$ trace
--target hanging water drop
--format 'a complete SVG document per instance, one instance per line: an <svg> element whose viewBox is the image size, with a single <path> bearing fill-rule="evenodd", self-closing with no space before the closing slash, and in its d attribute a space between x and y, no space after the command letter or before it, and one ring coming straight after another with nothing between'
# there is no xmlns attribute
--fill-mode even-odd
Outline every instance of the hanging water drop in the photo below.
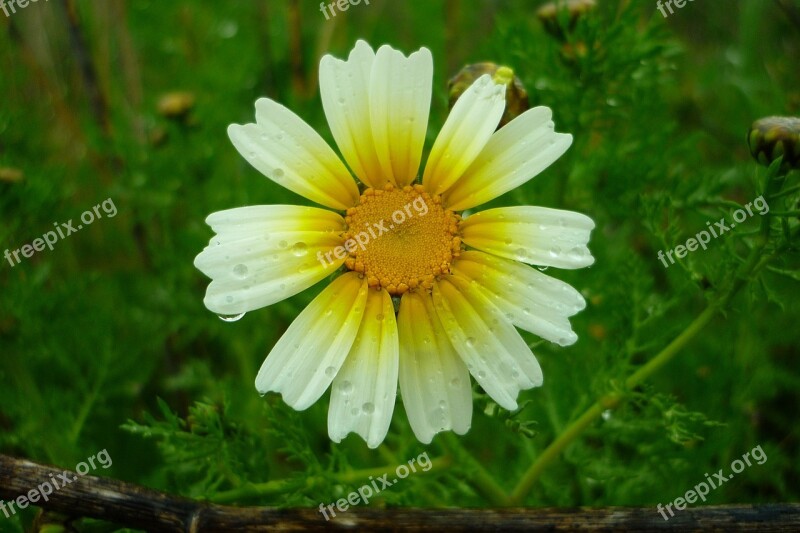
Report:
<svg viewBox="0 0 800 533"><path fill-rule="evenodd" d="M234 322L239 320L246 314L244 313L240 313L242 314L232 315L219 315L220 319L226 322Z"/></svg>

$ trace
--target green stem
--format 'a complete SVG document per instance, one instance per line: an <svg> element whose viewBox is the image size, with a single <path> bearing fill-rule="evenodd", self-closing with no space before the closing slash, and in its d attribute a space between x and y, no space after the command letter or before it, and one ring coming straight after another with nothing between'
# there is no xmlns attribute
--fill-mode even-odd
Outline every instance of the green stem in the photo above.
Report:
<svg viewBox="0 0 800 533"><path fill-rule="evenodd" d="M505 491L485 469L482 464L478 461L467 451L462 447L459 441L451 431L442 435L443 442L454 457L458 462L466 464L468 468L475 472L474 479L470 480L473 487L490 501L493 505L498 506L507 505L508 498Z"/></svg>
<svg viewBox="0 0 800 533"><path fill-rule="evenodd" d="M789 195L795 192L800 191L800 185L794 185L796 186L789 187L777 193L770 195L769 198L773 199Z"/></svg>
<svg viewBox="0 0 800 533"><path fill-rule="evenodd" d="M671 342L653 358L626 379L625 386L627 390L636 387L666 364L701 331L744 285L750 280L752 275L768 264L777 254L780 249L765 255L763 253L769 241L770 227L770 217L766 214L761 220L760 234L756 245L752 249L748 258L726 283L719 297L711 303ZM509 505L521 505L540 475L548 466L600 416L604 410L616 408L623 401L623 394L615 392L604 395L593 404L577 419L568 426L540 455L524 474L507 500ZM774 180L767 187L767 194L779 187L780 180Z"/></svg>
<svg viewBox="0 0 800 533"><path fill-rule="evenodd" d="M796 216L800 216L800 211L796 210L794 211L780 211L770 212L770 215L774 216L789 217Z"/></svg>

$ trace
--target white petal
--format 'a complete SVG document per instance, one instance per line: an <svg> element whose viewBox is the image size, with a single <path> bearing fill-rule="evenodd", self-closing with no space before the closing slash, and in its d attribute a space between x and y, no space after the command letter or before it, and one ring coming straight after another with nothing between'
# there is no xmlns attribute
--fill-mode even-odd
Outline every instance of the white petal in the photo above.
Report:
<svg viewBox="0 0 800 533"><path fill-rule="evenodd" d="M398 378L399 345L397 325L392 300L387 291L369 290L365 311L360 328L346 361L333 381L328 417L329 437L335 442L340 442L349 432L356 432L365 440L370 448L375 448L384 440L389 428L395 403Z"/></svg>
<svg viewBox="0 0 800 533"><path fill-rule="evenodd" d="M238 208L214 213L207 218L207 222L217 233L210 243L195 259L194 265L211 279L204 302L208 310L227 315L236 315L273 304L300 292L335 272L345 259L335 259L331 251L344 242L341 233L345 227L344 219L336 213L319 208L285 205L269 205Z"/></svg>
<svg viewBox="0 0 800 533"><path fill-rule="evenodd" d="M594 259L587 247L591 231L595 225L589 217L576 212L529 206L510 207L491 209L473 214L461 222L459 226L463 242L477 249L510 259L530 264L570 269L582 268L592 264Z"/></svg>
<svg viewBox="0 0 800 533"><path fill-rule="evenodd" d="M458 434L465 434L471 426L472 410L472 395L469 372L451 344L438 319L429 294L407 293L402 296L398 317L398 325L400 337L400 386L403 402L412 430L419 441L425 444L430 443L434 435L442 431L451 430Z"/></svg>
<svg viewBox="0 0 800 533"><path fill-rule="evenodd" d="M304 410L318 400L329 386L345 360L358 331L364 312L368 289L366 281L361 279L357 273L349 272L339 277L312 301L291 324L267 357L258 373L255 384L261 395L271 391L281 393L285 402L296 410Z"/></svg>
<svg viewBox="0 0 800 533"><path fill-rule="evenodd" d="M385 44L378 51L372 69L370 91L370 115L376 152L384 175L396 185L403 186L412 182L417 177L427 128L432 90L433 62L430 51L425 47L407 57Z"/></svg>
<svg viewBox="0 0 800 533"><path fill-rule="evenodd" d="M572 135L555 133L551 110L546 107L537 107L527 111L493 134L483 150L454 186L446 194L445 203L451 210L460 211L485 203L526 182L545 169L562 155L572 143Z"/></svg>
<svg viewBox="0 0 800 533"><path fill-rule="evenodd" d="M461 96L453 107L434 144L427 162L423 177L423 185L432 193L440 194L451 187L462 175L483 149L497 126L503 113L505 104L505 84L495 84L487 73L476 80Z"/></svg>
<svg viewBox="0 0 800 533"><path fill-rule="evenodd" d="M433 298L436 311L453 345L472 375L490 397L507 410L517 409L516 399L519 391L542 385L543 379L541 369L533 353L514 327L480 289L475 281L471 282L456 275L451 275L434 283Z"/></svg>
<svg viewBox="0 0 800 533"><path fill-rule="evenodd" d="M572 344L577 340L577 336L573 331L567 318L584 309L586 304L580 293L568 284L546 275L532 267L520 263L477 251L465 251L452 266L453 272L467 279L477 281L479 287L489 295L493 303L517 326L563 346Z"/></svg>
<svg viewBox="0 0 800 533"><path fill-rule="evenodd" d="M359 40L345 62L330 55L325 55L320 62L319 73L321 100L333 136L344 158L356 176L364 183L371 187L383 187L388 180L382 173L374 143L370 115L370 78L375 57L375 53L365 41Z"/></svg>
<svg viewBox="0 0 800 533"><path fill-rule="evenodd" d="M312 201L337 210L344 210L355 205L359 196L356 184L342 162L328 145L308 124L287 108L267 98L261 98L256 103L256 114L257 124L231 125L228 129L229 137L239 152L255 168L280 185Z"/></svg>

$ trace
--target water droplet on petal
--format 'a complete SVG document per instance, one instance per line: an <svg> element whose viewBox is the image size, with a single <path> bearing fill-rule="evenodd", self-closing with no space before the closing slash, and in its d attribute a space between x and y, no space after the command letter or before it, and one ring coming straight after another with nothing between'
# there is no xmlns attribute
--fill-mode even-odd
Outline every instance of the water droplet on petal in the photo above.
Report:
<svg viewBox="0 0 800 533"><path fill-rule="evenodd" d="M336 368L332 366L328 366L325 370L325 375L330 378L334 377L336 373Z"/></svg>
<svg viewBox="0 0 800 533"><path fill-rule="evenodd" d="M354 387L353 386L351 382L347 380L343 380L339 385L339 388L341 392L345 394L349 394L352 393Z"/></svg>
<svg viewBox="0 0 800 533"><path fill-rule="evenodd" d="M362 405L362 411L366 414L372 414L375 410L375 406L371 402L367 402Z"/></svg>
<svg viewBox="0 0 800 533"><path fill-rule="evenodd" d="M283 240L282 239L279 243L279 247L282 248L286 248L288 245L287 241Z"/></svg>
<svg viewBox="0 0 800 533"><path fill-rule="evenodd" d="M294 255L299 257L307 254L308 250L306 243L302 242L296 242L292 248L292 252Z"/></svg>
<svg viewBox="0 0 800 533"><path fill-rule="evenodd" d="M248 268L246 265L242 264L237 264L233 269L233 273L237 278L242 279L246 278L248 273Z"/></svg>
<svg viewBox="0 0 800 533"><path fill-rule="evenodd" d="M466 346L470 348L474 347L475 341L476 340L472 337L468 337L466 340Z"/></svg>
<svg viewBox="0 0 800 533"><path fill-rule="evenodd" d="M562 251L560 247L558 246L553 246L549 251L550 256L554 258L558 257L561 253Z"/></svg>
<svg viewBox="0 0 800 533"><path fill-rule="evenodd" d="M284 175L284 170L280 168L275 168L273 172L274 177L279 179L283 177Z"/></svg>
<svg viewBox="0 0 800 533"><path fill-rule="evenodd" d="M232 315L219 315L220 319L226 322L234 322L239 320L246 314L244 313L240 313L242 314Z"/></svg>

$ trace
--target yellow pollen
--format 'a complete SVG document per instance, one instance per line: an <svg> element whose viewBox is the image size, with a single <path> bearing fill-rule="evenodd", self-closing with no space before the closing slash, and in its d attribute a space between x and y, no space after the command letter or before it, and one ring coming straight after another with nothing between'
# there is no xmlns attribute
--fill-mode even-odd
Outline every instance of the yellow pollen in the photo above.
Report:
<svg viewBox="0 0 800 533"><path fill-rule="evenodd" d="M442 207L439 195L429 195L421 185L407 186L400 189L388 184L385 189L366 189L360 198L359 205L348 210L345 218L348 228L344 235L346 248L349 255L344 264L351 270L363 273L367 278L370 287L386 289L391 295L399 295L411 290L421 289L430 290L436 277L450 272L450 265L453 259L459 256L461 249L461 240L457 233L460 216Z"/></svg>

